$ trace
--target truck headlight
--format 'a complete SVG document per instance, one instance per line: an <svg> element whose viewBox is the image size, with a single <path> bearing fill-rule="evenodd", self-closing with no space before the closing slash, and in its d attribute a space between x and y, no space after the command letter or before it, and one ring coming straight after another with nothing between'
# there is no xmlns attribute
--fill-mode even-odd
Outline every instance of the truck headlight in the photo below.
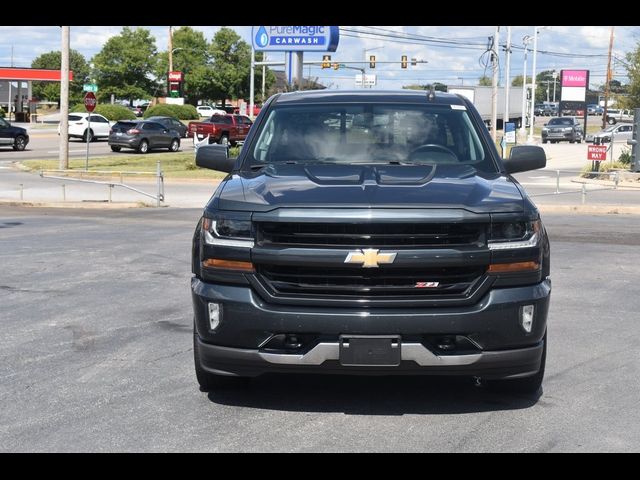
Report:
<svg viewBox="0 0 640 480"><path fill-rule="evenodd" d="M488 245L490 250L501 250L533 247L537 245L539 240L541 225L540 219L533 221L509 222L492 223L490 233Z"/></svg>
<svg viewBox="0 0 640 480"><path fill-rule="evenodd" d="M254 245L254 240L252 236L251 223L250 219L230 217L225 215L220 215L215 218L204 217L202 225L203 237L206 244L212 245L231 246L252 248Z"/></svg>

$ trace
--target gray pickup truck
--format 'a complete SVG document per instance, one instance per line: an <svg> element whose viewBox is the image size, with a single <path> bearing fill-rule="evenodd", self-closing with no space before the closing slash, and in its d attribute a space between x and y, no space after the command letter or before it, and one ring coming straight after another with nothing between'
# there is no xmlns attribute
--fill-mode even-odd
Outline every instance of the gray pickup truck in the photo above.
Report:
<svg viewBox="0 0 640 480"><path fill-rule="evenodd" d="M547 342L547 316L551 292L549 239L537 209L511 173L545 167L545 151L536 146L514 146L509 159L502 161L476 108L463 96L437 92L367 91L290 92L272 97L261 111L237 158L229 158L227 145L204 145L197 150L196 165L228 173L205 207L193 235L191 284L194 316L194 350L196 375L202 390L208 391L265 373L328 373L369 375L466 375L494 387L522 392L538 392L544 376Z"/></svg>

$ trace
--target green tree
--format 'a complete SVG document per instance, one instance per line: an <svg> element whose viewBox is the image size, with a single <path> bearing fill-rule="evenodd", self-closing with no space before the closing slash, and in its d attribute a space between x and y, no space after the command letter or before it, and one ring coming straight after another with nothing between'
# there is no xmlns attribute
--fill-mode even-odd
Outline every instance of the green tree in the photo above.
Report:
<svg viewBox="0 0 640 480"><path fill-rule="evenodd" d="M514 87L519 87L523 86L523 75L519 75L513 78L511 85ZM527 84L531 86L531 77L527 75Z"/></svg>
<svg viewBox="0 0 640 480"><path fill-rule="evenodd" d="M483 75L483 76L479 78L478 85L481 86L492 86L492 79L489 77L485 75Z"/></svg>
<svg viewBox="0 0 640 480"><path fill-rule="evenodd" d="M70 104L81 102L83 97L82 87L86 80L89 74L89 67L83 55L77 51L72 49L69 56L70 69L73 73L73 79L70 83L69 90ZM50 101L60 102L60 82L33 82L32 89L33 96L39 99L45 99ZM61 51L50 51L35 58L31 64L31 68L52 69L61 69Z"/></svg>
<svg viewBox="0 0 640 480"><path fill-rule="evenodd" d="M212 93L211 82L213 71L209 49L209 45L203 33L195 30L188 26L183 26L173 31L173 71L181 71L185 74L184 93L187 102L196 105L198 100L206 98ZM160 53L156 71L157 78L163 82L166 88L169 64L168 59L168 51Z"/></svg>
<svg viewBox="0 0 640 480"><path fill-rule="evenodd" d="M549 92L549 100L552 100L553 84L554 80L553 75L554 70L545 70L536 75L536 88L535 103L541 103L547 100L547 88ZM559 80L558 78L556 88L556 100L559 98L560 90L558 86L559 84Z"/></svg>
<svg viewBox="0 0 640 480"><path fill-rule="evenodd" d="M109 39L99 53L94 56L95 75L99 87L98 94L98 99L102 101L109 99L112 94L117 98L128 99L130 103L135 99L149 99L158 86L151 76L156 71L157 55L155 39L148 30L141 28L133 30L129 27L125 26L120 34Z"/></svg>
<svg viewBox="0 0 640 480"><path fill-rule="evenodd" d="M213 64L213 69L211 73L211 91L210 98L219 100L224 104L225 99L240 98L245 98L249 96L250 54L251 50L249 45L232 29L223 27L214 35L209 49Z"/></svg>
<svg viewBox="0 0 640 480"><path fill-rule="evenodd" d="M422 84L424 85L416 84L412 84L401 87L404 89L419 90L431 90L433 84L433 90L438 91L447 92L448 86L440 82L435 82L432 84Z"/></svg>

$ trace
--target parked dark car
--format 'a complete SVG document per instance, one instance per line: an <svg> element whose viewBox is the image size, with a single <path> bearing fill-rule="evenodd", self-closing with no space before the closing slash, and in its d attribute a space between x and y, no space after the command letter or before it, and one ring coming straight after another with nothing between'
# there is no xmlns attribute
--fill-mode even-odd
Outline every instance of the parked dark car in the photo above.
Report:
<svg viewBox="0 0 640 480"><path fill-rule="evenodd" d="M20 151L24 150L29 141L29 135L27 134L27 130L21 127L12 126L9 122L2 118L0 118L0 147L12 147L15 151Z"/></svg>
<svg viewBox="0 0 640 480"><path fill-rule="evenodd" d="M147 120L142 121L118 121L111 129L108 141L112 151L118 152L123 148L133 149L143 154L152 149L161 148L167 148L173 152L178 151L180 146L180 135L176 130L167 128L160 123Z"/></svg>
<svg viewBox="0 0 640 480"><path fill-rule="evenodd" d="M413 91L333 91L283 93L267 101L246 139L238 158L230 158L228 145L201 145L196 152L196 166L228 173L207 204L193 234L191 288L194 313L194 351L196 376L202 390L212 390L239 379L269 373L379 375L422 374L475 376L482 383L527 393L539 391L545 368L548 311L551 291L549 240L538 209L511 174L545 167L545 150L535 145L514 146L508 159L502 160L475 106L462 95Z"/></svg>
<svg viewBox="0 0 640 480"><path fill-rule="evenodd" d="M188 130L187 125L186 125L174 117L162 116L152 116L145 119L148 121L153 121L162 124L165 128L170 129L174 129L179 133L181 138L186 138Z"/></svg>
<svg viewBox="0 0 640 480"><path fill-rule="evenodd" d="M548 123L543 126L541 134L542 138L542 143L548 143L546 142L555 143L561 141L568 141L571 143L581 143L584 135L582 125L573 117L558 117L556 118L552 118Z"/></svg>

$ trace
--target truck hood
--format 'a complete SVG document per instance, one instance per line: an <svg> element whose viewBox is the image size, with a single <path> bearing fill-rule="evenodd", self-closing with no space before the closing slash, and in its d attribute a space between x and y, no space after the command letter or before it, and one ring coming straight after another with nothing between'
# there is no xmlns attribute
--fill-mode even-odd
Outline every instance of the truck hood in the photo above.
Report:
<svg viewBox="0 0 640 480"><path fill-rule="evenodd" d="M496 173L491 174L480 172L470 165L423 166L407 165L340 165L330 164L269 166L255 173L241 172L228 177L211 199L208 209L265 211L280 207L352 207L377 208L381 207L416 208L461 208L477 213L522 212L524 208L524 199L516 183L509 177Z"/></svg>

